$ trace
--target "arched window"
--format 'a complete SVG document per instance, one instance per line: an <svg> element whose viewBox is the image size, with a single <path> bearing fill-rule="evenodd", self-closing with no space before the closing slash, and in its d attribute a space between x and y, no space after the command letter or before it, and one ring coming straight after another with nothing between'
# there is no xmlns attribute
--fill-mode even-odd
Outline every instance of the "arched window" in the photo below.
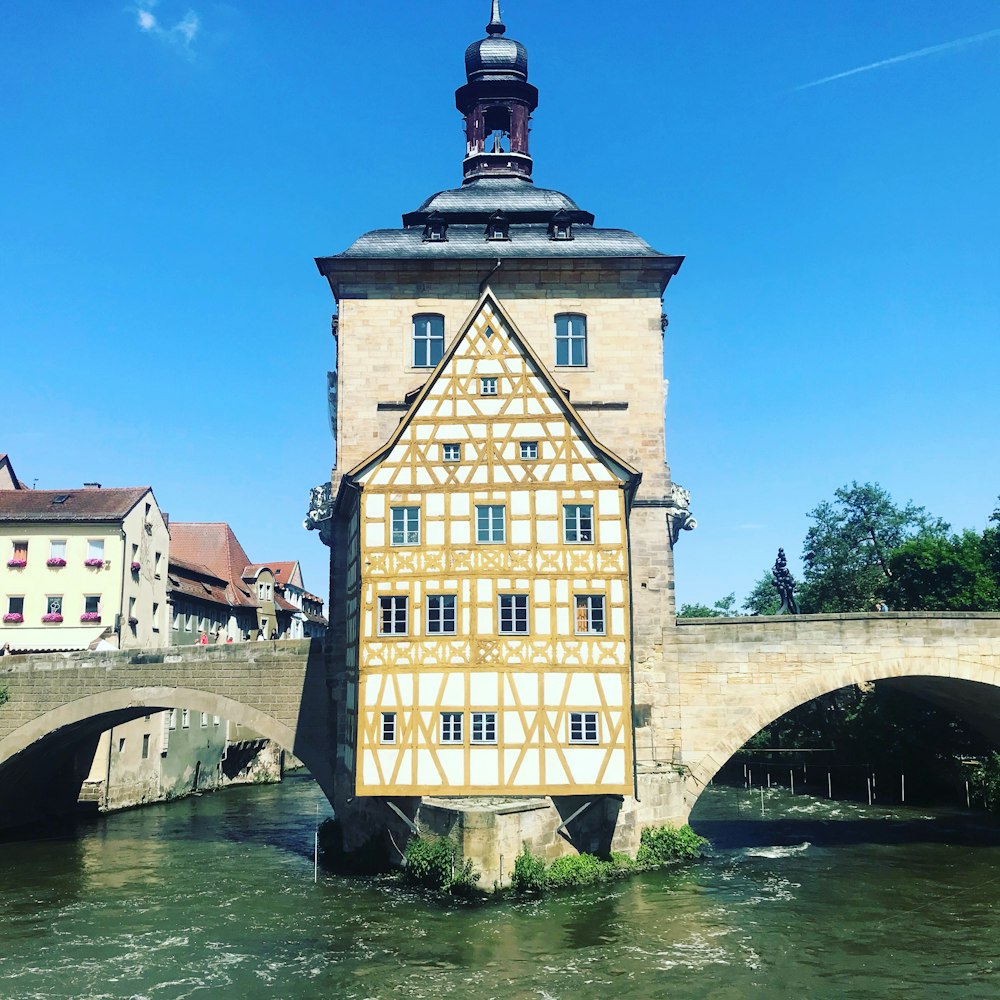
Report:
<svg viewBox="0 0 1000 1000"><path fill-rule="evenodd" d="M444 316L436 314L418 314L413 316L413 367L435 367L442 357L444 345Z"/></svg>
<svg viewBox="0 0 1000 1000"><path fill-rule="evenodd" d="M587 325L586 316L578 314L560 314L555 317L556 337L556 366L586 366L588 354L587 345Z"/></svg>

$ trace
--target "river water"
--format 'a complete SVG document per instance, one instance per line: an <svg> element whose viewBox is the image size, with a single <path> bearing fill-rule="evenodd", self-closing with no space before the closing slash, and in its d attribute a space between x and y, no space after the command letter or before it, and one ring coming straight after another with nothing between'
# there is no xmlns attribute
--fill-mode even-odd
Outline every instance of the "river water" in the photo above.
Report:
<svg viewBox="0 0 1000 1000"><path fill-rule="evenodd" d="M690 866L541 900L472 907L442 906L387 879L347 879L323 872L313 885L312 837L321 796L307 776L292 776L281 786L242 788L106 817L78 827L73 836L0 844L0 995L4 1000L233 998L549 998L553 1000L648 997L696 998L994 998L1000 995L1000 827L978 814L859 806L770 791L760 818L760 794L713 787L701 798L693 825L714 841L713 855Z"/></svg>

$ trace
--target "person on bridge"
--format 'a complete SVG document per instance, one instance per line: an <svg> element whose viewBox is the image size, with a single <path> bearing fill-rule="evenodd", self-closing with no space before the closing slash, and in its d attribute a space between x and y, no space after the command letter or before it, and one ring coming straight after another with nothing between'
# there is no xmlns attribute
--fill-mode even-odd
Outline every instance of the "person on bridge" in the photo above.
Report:
<svg viewBox="0 0 1000 1000"><path fill-rule="evenodd" d="M198 642L201 645L208 645L208 639L207 635L205 631L201 631Z"/></svg>

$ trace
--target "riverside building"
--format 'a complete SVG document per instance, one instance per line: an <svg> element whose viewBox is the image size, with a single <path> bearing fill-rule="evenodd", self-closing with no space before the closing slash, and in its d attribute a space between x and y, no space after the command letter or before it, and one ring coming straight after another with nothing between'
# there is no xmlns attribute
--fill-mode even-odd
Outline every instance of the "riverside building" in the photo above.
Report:
<svg viewBox="0 0 1000 1000"><path fill-rule="evenodd" d="M681 529L693 527L685 492L671 482L664 441L663 294L683 258L659 252L631 231L597 228L594 215L557 190L535 186L528 131L539 93L529 81L527 49L509 38L496 1L485 36L465 52L466 81L455 94L466 137L461 186L439 192L402 217L401 228L370 231L338 255L316 259L336 298L337 371L331 379L337 462L332 474L331 508L309 514L331 548L331 658L343 803L360 830L384 824L391 811L427 819L430 807L456 815L530 799L551 817L573 795L606 806L591 813L625 847L652 810L637 819L635 791L661 774L649 736L653 712L671 711L650 685L662 681L662 631L674 622L672 544Z"/></svg>

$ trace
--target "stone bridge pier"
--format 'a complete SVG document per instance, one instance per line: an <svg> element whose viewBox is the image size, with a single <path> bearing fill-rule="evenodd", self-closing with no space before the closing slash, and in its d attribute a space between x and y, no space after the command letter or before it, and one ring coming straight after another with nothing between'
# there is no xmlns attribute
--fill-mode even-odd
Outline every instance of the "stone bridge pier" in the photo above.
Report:
<svg viewBox="0 0 1000 1000"><path fill-rule="evenodd" d="M334 798L334 724L321 639L222 645L173 647L148 652L130 651L33 655L0 658L0 688L6 689L7 703L0 707L0 829L61 815L73 808L101 731L154 712L172 708L206 712L246 726L295 754L307 766L331 802Z"/></svg>

